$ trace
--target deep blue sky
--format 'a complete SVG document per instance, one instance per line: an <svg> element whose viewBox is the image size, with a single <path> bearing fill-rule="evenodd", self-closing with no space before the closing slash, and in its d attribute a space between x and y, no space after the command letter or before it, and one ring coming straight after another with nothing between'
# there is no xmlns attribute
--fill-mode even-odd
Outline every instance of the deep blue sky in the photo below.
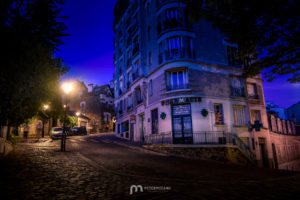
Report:
<svg viewBox="0 0 300 200"><path fill-rule="evenodd" d="M57 55L62 57L70 70L62 79L78 79L83 81L87 84L92 83L99 85L109 83L109 81L113 79L114 66L113 65L113 32L112 28L113 18L113 8L117 0L66 0L62 13L62 15L68 16L70 18L65 20L68 27L68 33L71 35L63 40L68 44L61 47ZM265 101L272 101L282 107L287 107L299 101L300 99L300 84L292 84L285 82L286 78L282 78L271 83L264 82Z"/></svg>

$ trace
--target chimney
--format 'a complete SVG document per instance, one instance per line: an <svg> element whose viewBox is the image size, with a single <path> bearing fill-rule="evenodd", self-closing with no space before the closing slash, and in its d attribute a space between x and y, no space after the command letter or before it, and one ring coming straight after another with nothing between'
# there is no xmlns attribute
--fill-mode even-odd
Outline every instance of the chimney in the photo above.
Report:
<svg viewBox="0 0 300 200"><path fill-rule="evenodd" d="M94 87L94 84L88 84L88 92L92 92Z"/></svg>

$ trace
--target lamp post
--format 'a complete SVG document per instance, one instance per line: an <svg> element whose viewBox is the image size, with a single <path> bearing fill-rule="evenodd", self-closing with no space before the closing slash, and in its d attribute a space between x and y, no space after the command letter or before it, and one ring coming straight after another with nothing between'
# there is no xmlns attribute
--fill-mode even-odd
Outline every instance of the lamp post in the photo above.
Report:
<svg viewBox="0 0 300 200"><path fill-rule="evenodd" d="M44 131L45 121L43 118L42 123L42 138L44 138ZM44 105L43 106L43 110L45 111L50 107L48 106L50 105L46 104Z"/></svg>
<svg viewBox="0 0 300 200"><path fill-rule="evenodd" d="M64 152L65 152L66 144L66 117L68 106L68 94L72 91L73 87L72 83L63 83L62 86L62 88L64 92L66 95L65 101L66 103L64 106L65 109L64 114L63 129L63 133L61 139L61 151Z"/></svg>
<svg viewBox="0 0 300 200"><path fill-rule="evenodd" d="M79 126L79 120L80 112L76 112L77 120L77 126Z"/></svg>

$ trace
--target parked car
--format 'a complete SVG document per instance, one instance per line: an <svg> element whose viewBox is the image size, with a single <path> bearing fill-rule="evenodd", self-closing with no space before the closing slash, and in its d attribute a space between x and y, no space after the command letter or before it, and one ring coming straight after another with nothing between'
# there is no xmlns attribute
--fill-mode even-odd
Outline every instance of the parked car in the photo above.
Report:
<svg viewBox="0 0 300 200"><path fill-rule="evenodd" d="M87 131L85 126L79 126L81 127L76 126L72 128L72 131L74 135L87 135Z"/></svg>
<svg viewBox="0 0 300 200"><path fill-rule="evenodd" d="M51 131L51 138L53 139L57 139L61 138L61 137L63 133L63 128L61 127L53 127Z"/></svg>
<svg viewBox="0 0 300 200"><path fill-rule="evenodd" d="M63 133L63 127L53 127L51 131L51 138L54 139L60 139ZM72 134L72 132L70 128L68 127L64 127L66 128L65 132L67 136L73 135Z"/></svg>
<svg viewBox="0 0 300 200"><path fill-rule="evenodd" d="M72 131L73 135L77 135L78 133L79 126L78 128L78 126L74 126L73 128L72 126Z"/></svg>

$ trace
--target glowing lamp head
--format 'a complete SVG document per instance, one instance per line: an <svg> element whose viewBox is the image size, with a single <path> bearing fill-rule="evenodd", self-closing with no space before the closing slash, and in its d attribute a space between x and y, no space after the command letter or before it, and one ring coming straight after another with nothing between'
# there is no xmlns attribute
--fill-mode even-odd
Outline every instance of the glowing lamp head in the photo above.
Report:
<svg viewBox="0 0 300 200"><path fill-rule="evenodd" d="M68 94L72 91L73 87L72 83L63 83L62 86L62 88L66 95L67 94Z"/></svg>
<svg viewBox="0 0 300 200"><path fill-rule="evenodd" d="M45 104L44 106L43 104L43 109L46 110L49 108L49 105Z"/></svg>
<svg viewBox="0 0 300 200"><path fill-rule="evenodd" d="M77 118L80 114L80 112L76 112L76 113Z"/></svg>

